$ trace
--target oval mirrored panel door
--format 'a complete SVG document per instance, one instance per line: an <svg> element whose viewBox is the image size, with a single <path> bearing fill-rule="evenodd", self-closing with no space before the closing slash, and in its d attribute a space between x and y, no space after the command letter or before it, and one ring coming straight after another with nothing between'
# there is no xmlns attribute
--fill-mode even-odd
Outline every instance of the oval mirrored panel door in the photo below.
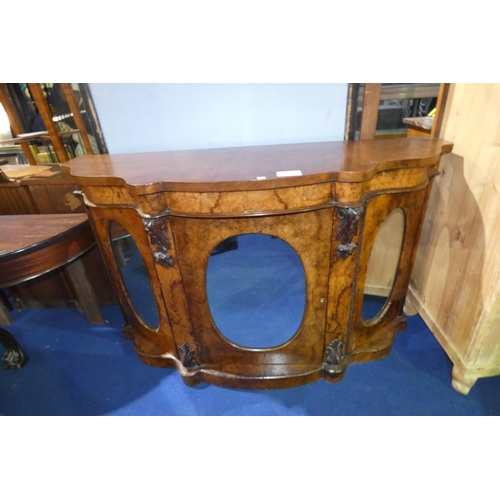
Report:
<svg viewBox="0 0 500 500"><path fill-rule="evenodd" d="M393 288L401 255L405 229L405 217L404 213L401 209L397 209L390 213L380 227L376 236L370 257L365 284L363 300L362 317L365 322L372 320L378 316L384 309L386 305Z"/></svg>
<svg viewBox="0 0 500 500"><path fill-rule="evenodd" d="M306 285L304 269L298 255L290 245L279 238L261 234L245 234L232 237L221 242L214 250L209 258L206 279L207 299L214 323L221 334L231 342L239 346L253 348L267 348L280 345L292 338L299 328L304 314L306 302Z"/></svg>
<svg viewBox="0 0 500 500"><path fill-rule="evenodd" d="M134 240L130 234L122 225L115 221L111 221L109 228L110 238L116 262L129 297L137 313L145 324L154 329L159 326L159 318L155 299L154 295L144 261Z"/></svg>

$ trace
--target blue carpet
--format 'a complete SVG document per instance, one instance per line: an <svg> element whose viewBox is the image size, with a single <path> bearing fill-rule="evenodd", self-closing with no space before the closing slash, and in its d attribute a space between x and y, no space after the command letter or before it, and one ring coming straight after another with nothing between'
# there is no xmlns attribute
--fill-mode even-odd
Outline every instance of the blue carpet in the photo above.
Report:
<svg viewBox="0 0 500 500"><path fill-rule="evenodd" d="M298 255L290 245L281 239L259 234L238 235L238 250L212 255L208 262L207 275L207 297L212 316L220 332L235 344L253 348L273 347L284 343L291 338L301 325L306 305L306 284L304 270Z"/></svg>
<svg viewBox="0 0 500 500"><path fill-rule="evenodd" d="M407 330L396 337L392 352L382 360L350 366L341 383L329 384L322 380L302 387L269 391L248 391L224 389L203 384L195 388L187 388L176 371L149 367L140 362L131 343L123 338L121 330L124 321L119 307L103 307L107 325L99 327L89 325L84 315L73 309L34 309L13 313L14 325L8 327L31 359L21 371L0 371L0 415L338 415L500 415L500 377L479 380L466 397L451 388L451 362L419 316L409 318ZM292 336L300 324L304 311L305 284L303 267L296 252L282 240L262 235L246 235L238 238L238 249L212 255L206 272L209 305L216 324L233 342L250 347L279 345ZM150 324L157 324L157 315L143 262L133 241L121 242L124 261L122 274L139 311ZM383 305L380 299L372 298L363 304L363 317L374 317Z"/></svg>
<svg viewBox="0 0 500 500"><path fill-rule="evenodd" d="M409 318L407 330L396 337L393 349L389 356L379 361L350 366L343 381L334 385L321 381L297 388L269 391L245 391L224 389L207 385L187 388L174 370L149 367L139 361L131 343L123 339L121 332L123 321L119 307L103 307L108 323L104 326L90 327L84 316L75 310L36 309L13 313L15 323L9 329L23 346L31 359L21 371L0 371L0 415L341 415L500 415L500 377L479 379L467 397L458 393L451 388L451 363L419 316Z"/></svg>

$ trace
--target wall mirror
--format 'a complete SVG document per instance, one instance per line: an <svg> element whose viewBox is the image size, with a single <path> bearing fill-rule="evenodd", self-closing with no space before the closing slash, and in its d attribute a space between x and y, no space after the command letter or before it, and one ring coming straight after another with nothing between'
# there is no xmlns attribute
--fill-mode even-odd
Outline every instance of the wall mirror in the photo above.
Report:
<svg viewBox="0 0 500 500"><path fill-rule="evenodd" d="M206 281L208 304L214 323L221 334L232 343L243 347L256 348L268 348L280 345L292 338L299 328L304 314L306 302L306 283L303 265L296 251L282 239L265 234L244 234L231 237L221 242L212 252L208 262Z"/></svg>
<svg viewBox="0 0 500 500"><path fill-rule="evenodd" d="M369 260L363 298L362 318L366 323L379 315L383 310L391 293L394 284L402 250L405 228L405 217L404 213L401 209L397 209L389 214L378 230Z"/></svg>
<svg viewBox="0 0 500 500"><path fill-rule="evenodd" d="M144 261L134 240L130 234L122 225L115 221L111 221L109 228L110 238L116 262L129 297L137 313L141 318L150 328L154 329L159 326L159 318L155 299L154 295Z"/></svg>

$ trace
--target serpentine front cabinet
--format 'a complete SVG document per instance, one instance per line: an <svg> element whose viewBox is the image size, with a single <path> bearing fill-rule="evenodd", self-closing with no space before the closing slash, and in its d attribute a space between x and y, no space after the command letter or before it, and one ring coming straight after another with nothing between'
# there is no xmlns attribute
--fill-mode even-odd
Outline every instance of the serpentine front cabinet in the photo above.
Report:
<svg viewBox="0 0 500 500"><path fill-rule="evenodd" d="M430 190L442 154L451 151L451 144L438 139L396 139L263 146L153 153L104 155L79 157L66 164L81 191L94 231L117 291L126 321L123 334L133 341L140 360L152 366L176 368L188 386L203 381L221 386L254 389L282 388L308 383L323 378L333 383L344 376L348 364L378 359L389 353L395 334L406 327L403 307ZM280 311L277 324L293 329L275 341L266 338L268 325L257 327L258 340L238 336L254 318L265 314L265 306L254 306L271 285L252 298L242 319L227 320L250 295L249 288L240 288L231 301L216 294L247 279L255 286L260 279L258 265L245 275L238 274L250 269L235 260L223 279L215 278L217 260L238 252L238 242L256 244L257 253L251 264L269 262L259 248L263 235L270 245L277 245L297 271L299 286L289 280L294 272L286 268L284 287L270 295L277 303L288 293L293 301ZM367 318L363 312L366 278L373 246L382 223L396 211L402 220L397 261L392 284L377 313ZM125 271L135 257L126 257L133 246L138 264L143 266L147 288L129 280ZM141 302L154 306L151 318L142 310ZM225 303L226 311L220 312L219 303ZM280 283L271 276L267 283Z"/></svg>

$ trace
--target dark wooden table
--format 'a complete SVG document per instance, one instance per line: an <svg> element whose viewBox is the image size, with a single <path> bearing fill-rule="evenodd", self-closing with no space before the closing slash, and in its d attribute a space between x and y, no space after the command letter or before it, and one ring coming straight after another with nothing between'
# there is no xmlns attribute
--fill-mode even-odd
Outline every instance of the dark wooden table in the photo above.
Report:
<svg viewBox="0 0 500 500"><path fill-rule="evenodd" d="M86 315L91 324L103 324L104 320L94 292L80 258L95 246L95 240L86 215L82 214L32 214L28 215L0 216L0 288L8 287L37 277L64 266L71 281L77 297L79 306ZM28 358L12 335L4 329L0 327L0 342L4 347L6 352L2 359L5 369L19 369L27 362Z"/></svg>
<svg viewBox="0 0 500 500"><path fill-rule="evenodd" d="M79 197L74 194L76 187L72 178L67 174L63 173L58 165L19 165L16 175L24 175L13 180L6 174L10 171L5 168L6 180L3 184L0 174L0 216L7 215L34 214L64 214L77 213L84 214L85 210ZM71 307L77 299L65 269L63 268L8 288L9 293L18 310L46 307L53 308ZM100 306L107 305L117 305L118 301L98 248L95 248L83 256L83 263L97 297ZM39 167L51 169L42 174L32 170ZM4 321L0 315L0 325L12 324L9 320Z"/></svg>

